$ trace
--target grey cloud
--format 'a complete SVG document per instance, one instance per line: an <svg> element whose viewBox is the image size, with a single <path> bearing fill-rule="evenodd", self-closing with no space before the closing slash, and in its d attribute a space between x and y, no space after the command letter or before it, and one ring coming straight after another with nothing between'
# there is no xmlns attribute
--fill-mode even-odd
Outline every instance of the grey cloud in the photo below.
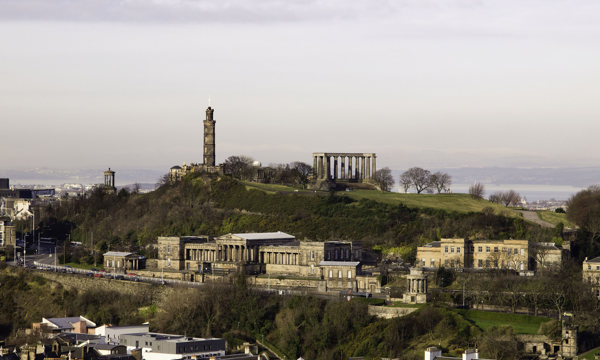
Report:
<svg viewBox="0 0 600 360"><path fill-rule="evenodd" d="M175 22L179 23L242 22L291 22L312 20L361 17L367 13L384 12L388 6L385 0L374 1L328 2L313 0L255 0L251 1L239 0L220 1L198 0L59 0L52 1L44 0L0 0L0 19L11 20L88 21L145 22Z"/></svg>

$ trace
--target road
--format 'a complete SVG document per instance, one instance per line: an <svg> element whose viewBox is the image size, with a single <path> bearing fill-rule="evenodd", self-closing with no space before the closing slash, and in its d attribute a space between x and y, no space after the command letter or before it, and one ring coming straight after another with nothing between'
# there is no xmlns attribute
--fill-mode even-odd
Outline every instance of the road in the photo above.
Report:
<svg viewBox="0 0 600 360"><path fill-rule="evenodd" d="M554 225L548 222L541 220L538 215L536 211L519 210L525 219L529 221L533 222L543 227L549 227L553 229Z"/></svg>

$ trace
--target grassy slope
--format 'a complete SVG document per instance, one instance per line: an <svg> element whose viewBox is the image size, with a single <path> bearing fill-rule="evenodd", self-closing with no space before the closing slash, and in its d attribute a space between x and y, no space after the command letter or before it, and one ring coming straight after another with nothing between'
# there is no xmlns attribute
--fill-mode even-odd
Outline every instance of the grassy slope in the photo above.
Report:
<svg viewBox="0 0 600 360"><path fill-rule="evenodd" d="M389 192L384 192L369 190L356 190L348 192L339 192L336 194L347 196L355 200L368 199L384 203L393 204L401 203L410 208L429 208L461 213L476 212L480 212L486 207L494 209L495 214L510 217L523 217L519 212L499 204L492 203L486 200L476 200L472 198L467 194L412 194ZM292 192L315 195L316 194L326 194L328 192L307 190L282 185L268 184L261 184L249 182L244 182L247 189L258 189L268 193L285 192ZM566 219L566 215L549 211L538 211L538 216L543 220L556 225L561 222L568 228L573 228L576 226Z"/></svg>
<svg viewBox="0 0 600 360"><path fill-rule="evenodd" d="M538 217L542 220L553 224L556 225L561 222L565 225L565 228L576 228L576 225L571 222L566 218L566 214L562 213L557 213L553 211L537 211Z"/></svg>
<svg viewBox="0 0 600 360"><path fill-rule="evenodd" d="M540 324L550 320L549 318L517 314L511 314L491 312L475 310L458 310L459 313L467 319L471 321L481 329L486 330L493 326L500 327L498 326L508 325L512 326L515 334L537 334Z"/></svg>
<svg viewBox="0 0 600 360"><path fill-rule="evenodd" d="M355 200L368 199L384 203L393 204L402 203L410 208L425 208L440 209L448 211L455 211L460 213L475 212L479 212L486 207L490 207L494 209L496 214L501 214L510 217L522 217L519 213L511 209L501 205L492 203L486 200L477 200L473 199L467 194L410 194L369 190L356 190L347 192L337 192L338 195L345 195ZM260 184L248 182L243 182L248 190L252 188L262 190L268 193L282 192L315 193L313 190L304 190L297 188L282 185L268 184ZM327 194L327 192L317 191L316 193Z"/></svg>
<svg viewBox="0 0 600 360"><path fill-rule="evenodd" d="M594 356L595 354L600 353L600 347L596 347L596 348L590 350L578 356L578 359L583 360L594 360L595 357Z"/></svg>
<svg viewBox="0 0 600 360"><path fill-rule="evenodd" d="M479 212L484 208L489 207L493 208L496 214L501 214L510 217L522 217L519 213L501 205L492 203L486 200L476 200L472 198L467 194L411 194L401 193L383 192L368 190L358 190L344 193L351 198L358 200L365 198L385 203L395 204L402 203L408 207L413 208L428 208L446 210L446 211L463 213L472 212Z"/></svg>

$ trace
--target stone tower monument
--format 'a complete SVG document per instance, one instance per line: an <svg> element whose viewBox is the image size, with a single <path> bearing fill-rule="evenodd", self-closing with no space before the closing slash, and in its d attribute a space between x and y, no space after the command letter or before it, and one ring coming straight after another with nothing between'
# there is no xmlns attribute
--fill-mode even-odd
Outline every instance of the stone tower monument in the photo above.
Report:
<svg viewBox="0 0 600 360"><path fill-rule="evenodd" d="M416 304L426 303L428 299L428 278L424 271L422 267L410 267L410 273L407 277L407 292L403 296L403 302L407 303Z"/></svg>
<svg viewBox="0 0 600 360"><path fill-rule="evenodd" d="M109 168L108 170L104 172L104 191L107 193L115 193L116 191L116 187L114 186L115 182L115 172L113 171Z"/></svg>
<svg viewBox="0 0 600 360"><path fill-rule="evenodd" d="M206 166L215 167L215 122L213 118L214 109L209 106L206 111L206 119L204 122L204 165Z"/></svg>

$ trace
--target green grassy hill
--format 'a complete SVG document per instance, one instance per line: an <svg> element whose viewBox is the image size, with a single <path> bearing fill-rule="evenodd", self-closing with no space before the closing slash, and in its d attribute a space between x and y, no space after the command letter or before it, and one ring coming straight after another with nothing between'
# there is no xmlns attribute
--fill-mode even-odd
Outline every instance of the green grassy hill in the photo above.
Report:
<svg viewBox="0 0 600 360"><path fill-rule="evenodd" d="M178 184L166 184L151 193L139 194L121 191L116 196L97 191L84 198L71 199L46 209L40 226L44 232L41 236L62 236L70 232L71 239L90 246L92 233L97 254L107 250L140 251L148 257L153 257L152 252L145 253L159 236L207 235L218 236L226 233L283 231L302 239L318 241L333 240L360 240L367 249L376 245L381 248L400 247L412 250L418 245L444 237L465 237L494 239L521 238L536 241L550 241L553 236L552 229L542 229L537 225L526 222L517 212L484 200L475 200L464 194L409 194L387 193L371 190L360 190L333 193L307 190L278 185L241 182L227 177L217 178L195 174L191 174Z"/></svg>
<svg viewBox="0 0 600 360"><path fill-rule="evenodd" d="M466 194L409 194L403 193L383 192L371 190L357 190L348 192L344 195L356 200L367 199L394 205L401 203L410 208L425 208L463 213L476 212L480 212L485 208L492 208L495 214L510 217L521 217L520 213L504 206L490 202L486 200L477 200Z"/></svg>

